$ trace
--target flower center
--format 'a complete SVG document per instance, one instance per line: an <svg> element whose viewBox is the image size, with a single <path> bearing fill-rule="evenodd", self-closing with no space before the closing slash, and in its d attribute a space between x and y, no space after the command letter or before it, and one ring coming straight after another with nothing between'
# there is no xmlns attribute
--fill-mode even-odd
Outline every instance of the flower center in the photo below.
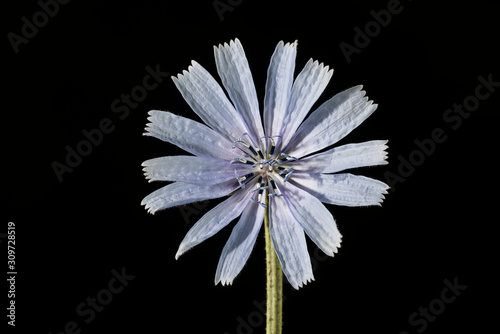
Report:
<svg viewBox="0 0 500 334"><path fill-rule="evenodd" d="M282 194L276 183L276 178L281 177L286 183L294 171L292 167L287 166L288 163L297 159L282 152L276 155L276 151L277 143L275 139L281 140L281 136L265 136L261 138L261 145L256 145L248 133L244 133L240 138L233 143L233 148L239 149L244 155L232 160L230 164L244 164L251 165L252 171L244 175L239 175L238 170L235 168L235 176L239 183L241 188L245 188L247 183L256 178L255 188L250 191L256 194L251 198L252 202L259 204L266 208L264 196L275 197L281 197Z"/></svg>

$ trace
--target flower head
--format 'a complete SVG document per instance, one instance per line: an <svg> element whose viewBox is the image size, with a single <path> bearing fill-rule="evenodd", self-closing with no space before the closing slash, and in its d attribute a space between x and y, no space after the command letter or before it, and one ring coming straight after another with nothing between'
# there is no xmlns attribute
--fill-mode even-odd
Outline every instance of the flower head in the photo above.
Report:
<svg viewBox="0 0 500 334"><path fill-rule="evenodd" d="M215 79L195 60L187 70L172 79L186 101L206 125L171 113L155 110L150 111L145 135L152 136L173 144L192 154L183 156L168 156L147 160L143 164L146 177L151 181L174 181L145 197L142 202L151 214L159 210L198 201L231 195L202 217L189 231L179 247L176 257L210 237L239 217L223 250L217 267L215 283L231 284L248 259L262 225L265 212L269 215L271 239L286 277L293 287L297 289L314 278L307 248L305 234L327 255L333 256L340 246L341 237L332 214L322 203L349 206L380 205L388 186L382 182L368 177L339 172L358 167L386 164L386 140L377 140L339 146L323 151L339 141L375 111L377 105L368 100L361 86L355 86L336 95L322 104L304 121L311 108L326 87L333 73L329 67L310 59L294 80L294 74L297 43L278 43L268 69L262 118L255 88L247 60L241 44L238 39L214 48L217 70L229 99Z"/></svg>

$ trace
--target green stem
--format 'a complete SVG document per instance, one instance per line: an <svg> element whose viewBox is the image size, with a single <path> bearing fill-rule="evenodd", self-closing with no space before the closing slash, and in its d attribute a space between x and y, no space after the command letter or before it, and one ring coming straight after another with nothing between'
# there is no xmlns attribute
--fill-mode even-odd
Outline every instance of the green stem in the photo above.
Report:
<svg viewBox="0 0 500 334"><path fill-rule="evenodd" d="M266 266L267 280L267 296L266 303L267 301L266 318L266 334L282 334L282 269L280 263L273 246L270 235L269 214L269 201L266 197L266 206L264 219L265 231Z"/></svg>

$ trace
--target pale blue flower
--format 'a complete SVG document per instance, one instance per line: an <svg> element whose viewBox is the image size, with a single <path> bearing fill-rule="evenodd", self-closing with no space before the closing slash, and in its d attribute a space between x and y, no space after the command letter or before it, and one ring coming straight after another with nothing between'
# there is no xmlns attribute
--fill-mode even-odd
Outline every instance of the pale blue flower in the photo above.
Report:
<svg viewBox="0 0 500 334"><path fill-rule="evenodd" d="M206 125L171 113L155 110L150 111L145 135L152 136L173 144L192 154L184 156L169 156L147 160L143 164L146 177L151 181L175 181L146 196L142 202L150 213L188 203L230 196L203 216L189 231L179 247L176 258L216 233L239 217L222 252L216 272L215 283L230 284L243 268L253 248L264 218L266 195L269 199L269 213L271 238L285 275L295 289L314 279L305 234L327 255L333 256L340 246L341 237L332 214L322 203L346 206L380 205L388 186L382 182L368 177L339 172L358 167L386 164L386 140L376 140L339 146L328 150L322 150L336 143L349 133L375 111L377 105L368 100L361 86L352 87L336 95L321 105L302 122L329 82L334 70L310 59L294 81L294 74L297 43L278 43L270 62L267 75L262 122L257 95L247 60L241 44L238 39L214 48L217 69L229 99L219 84L201 65L194 61L187 71L172 78L185 100Z"/></svg>

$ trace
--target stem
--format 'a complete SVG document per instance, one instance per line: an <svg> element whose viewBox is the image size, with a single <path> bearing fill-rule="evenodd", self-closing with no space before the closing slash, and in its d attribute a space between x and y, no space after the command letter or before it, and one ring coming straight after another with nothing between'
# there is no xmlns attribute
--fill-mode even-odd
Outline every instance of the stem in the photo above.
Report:
<svg viewBox="0 0 500 334"><path fill-rule="evenodd" d="M282 269L280 263L273 246L270 235L269 214L269 199L266 197L266 206L264 219L265 233L266 264L267 280L266 289L267 287L267 296L266 303L267 301L266 318L266 334L282 334Z"/></svg>

